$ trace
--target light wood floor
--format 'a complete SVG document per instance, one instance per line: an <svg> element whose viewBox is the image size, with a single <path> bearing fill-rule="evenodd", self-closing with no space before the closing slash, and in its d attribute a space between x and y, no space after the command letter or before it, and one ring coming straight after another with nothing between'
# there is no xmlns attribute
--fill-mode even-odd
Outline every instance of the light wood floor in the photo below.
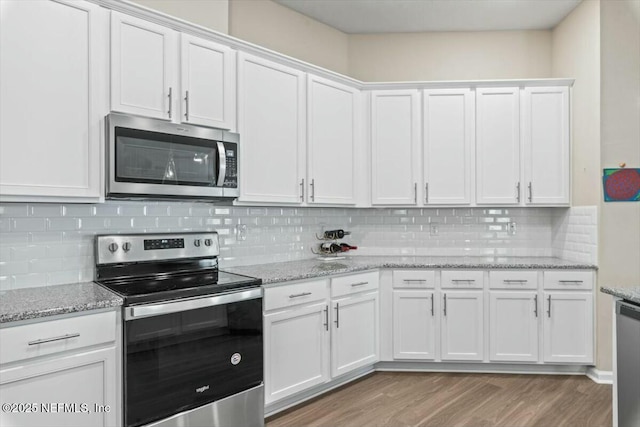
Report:
<svg viewBox="0 0 640 427"><path fill-rule="evenodd" d="M354 426L429 426L446 427L453 426L480 427L497 426L514 427L525 426L548 427L603 427L612 425L611 385L600 385L583 376L426 373L406 373L378 372L267 419L267 427L279 427L324 426L331 427Z"/></svg>

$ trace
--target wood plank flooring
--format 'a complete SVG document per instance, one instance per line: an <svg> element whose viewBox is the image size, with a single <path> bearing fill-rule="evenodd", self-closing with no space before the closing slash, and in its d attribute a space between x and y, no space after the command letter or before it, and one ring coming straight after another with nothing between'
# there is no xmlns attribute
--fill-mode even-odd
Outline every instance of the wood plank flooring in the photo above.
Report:
<svg viewBox="0 0 640 427"><path fill-rule="evenodd" d="M610 385L599 385L584 376L556 375L529 375L377 372L296 407L275 415L267 420L267 427L290 427L313 426L341 427L380 426L495 427L608 427L612 425L612 389Z"/></svg>

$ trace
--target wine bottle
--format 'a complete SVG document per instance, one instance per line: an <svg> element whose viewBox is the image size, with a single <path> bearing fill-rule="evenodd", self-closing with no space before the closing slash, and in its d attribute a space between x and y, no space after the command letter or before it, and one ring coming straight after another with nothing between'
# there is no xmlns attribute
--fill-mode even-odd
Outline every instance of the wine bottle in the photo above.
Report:
<svg viewBox="0 0 640 427"><path fill-rule="evenodd" d="M340 245L342 252L346 252L351 250L355 250L359 248L357 246L353 246L345 243L341 243Z"/></svg>
<svg viewBox="0 0 640 427"><path fill-rule="evenodd" d="M341 239L346 235L350 235L351 233L352 232L341 230L343 229L339 229L335 230L329 230L324 232L324 237L328 239Z"/></svg>
<svg viewBox="0 0 640 427"><path fill-rule="evenodd" d="M322 243L320 246L320 250L322 253L331 254L342 252L342 248L340 245L333 243Z"/></svg>

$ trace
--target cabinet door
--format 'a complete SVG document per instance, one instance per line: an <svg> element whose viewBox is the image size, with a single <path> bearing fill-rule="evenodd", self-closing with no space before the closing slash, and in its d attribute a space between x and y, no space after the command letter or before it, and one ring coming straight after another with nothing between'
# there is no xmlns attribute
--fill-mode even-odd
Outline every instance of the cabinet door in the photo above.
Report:
<svg viewBox="0 0 640 427"><path fill-rule="evenodd" d="M393 295L393 354L395 359L435 360L436 329L434 291L394 290Z"/></svg>
<svg viewBox="0 0 640 427"><path fill-rule="evenodd" d="M436 90L425 90L423 100L424 154L425 204L471 204L471 197L472 157L473 153L475 128L474 107L474 92L470 89L440 89Z"/></svg>
<svg viewBox="0 0 640 427"><path fill-rule="evenodd" d="M483 291L448 291L443 293L442 306L441 341L442 360L470 360L481 361L483 357Z"/></svg>
<svg viewBox="0 0 640 427"><path fill-rule="evenodd" d="M337 377L358 368L373 364L378 361L379 347L379 325L378 292L332 301L332 317L333 329L331 337L331 353L332 377Z"/></svg>
<svg viewBox="0 0 640 427"><path fill-rule="evenodd" d="M111 11L111 110L162 119L174 119L176 115L174 98L179 96L175 81L176 75L177 33L172 29L117 12Z"/></svg>
<svg viewBox="0 0 640 427"><path fill-rule="evenodd" d="M309 76L308 83L308 148L309 152L308 167L309 192L308 203L331 204L354 204L354 153L359 123L358 117L359 93L356 89L314 76Z"/></svg>
<svg viewBox="0 0 640 427"><path fill-rule="evenodd" d="M592 294L584 292L545 292L544 310L544 362L572 363L593 364L593 337L594 333L593 326L593 309Z"/></svg>
<svg viewBox="0 0 640 427"><path fill-rule="evenodd" d="M264 317L265 335L265 398L267 404L304 390L312 386L323 383L329 380L329 349L328 306L324 303L313 305L267 315Z"/></svg>
<svg viewBox="0 0 640 427"><path fill-rule="evenodd" d="M120 425L117 415L120 411L116 406L118 402L116 395L116 383L119 379L116 374L116 355L115 346L89 352L58 357L49 361L30 363L0 371L0 400L4 407L4 403L33 403L37 405L37 412L33 413L1 411L0 416L0 426L31 426L35 427L46 426L111 426ZM76 406L64 410L63 404Z"/></svg>
<svg viewBox="0 0 640 427"><path fill-rule="evenodd" d="M522 104L522 120L525 175L525 182L527 186L527 195L525 201L529 204L560 205L566 205L570 203L570 175L571 171L569 155L570 150L569 109L569 89L565 87L534 87L524 89Z"/></svg>
<svg viewBox="0 0 640 427"><path fill-rule="evenodd" d="M238 53L238 128L241 135L240 164L242 178L240 182L240 201L302 203L303 197L305 114L304 73L254 56Z"/></svg>
<svg viewBox="0 0 640 427"><path fill-rule="evenodd" d="M496 361L538 362L538 325L539 307L536 292L504 292L490 291L490 327L489 331L490 343L490 361Z"/></svg>
<svg viewBox="0 0 640 427"><path fill-rule="evenodd" d="M0 201L99 201L101 194L100 175L102 160L100 121L107 112L105 98L108 85L102 70L108 61L107 39L108 12L95 4L76 1L16 1L0 1L2 20L0 27L0 139Z"/></svg>
<svg viewBox="0 0 640 427"><path fill-rule="evenodd" d="M417 90L396 91L372 91L371 96L371 115L370 119L371 131L372 161L372 205L416 205L418 196L419 168L419 141L420 135L419 94Z"/></svg>
<svg viewBox="0 0 640 427"><path fill-rule="evenodd" d="M182 121L207 126L226 129L235 129L235 53L231 48L197 37L181 34L181 63Z"/></svg>
<svg viewBox="0 0 640 427"><path fill-rule="evenodd" d="M498 204L502 205L519 204L521 199L520 166L520 112L519 87L506 87L504 88L477 88L476 93L476 198L477 204Z"/></svg>

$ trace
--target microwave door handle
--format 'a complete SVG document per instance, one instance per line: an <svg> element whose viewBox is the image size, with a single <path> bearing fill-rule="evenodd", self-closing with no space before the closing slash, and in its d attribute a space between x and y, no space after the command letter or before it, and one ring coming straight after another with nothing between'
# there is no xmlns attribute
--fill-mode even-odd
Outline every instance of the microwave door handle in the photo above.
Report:
<svg viewBox="0 0 640 427"><path fill-rule="evenodd" d="M219 166L218 170L217 185L215 185L219 187L223 187L226 174L226 154L224 144L223 142L217 141L218 161Z"/></svg>

